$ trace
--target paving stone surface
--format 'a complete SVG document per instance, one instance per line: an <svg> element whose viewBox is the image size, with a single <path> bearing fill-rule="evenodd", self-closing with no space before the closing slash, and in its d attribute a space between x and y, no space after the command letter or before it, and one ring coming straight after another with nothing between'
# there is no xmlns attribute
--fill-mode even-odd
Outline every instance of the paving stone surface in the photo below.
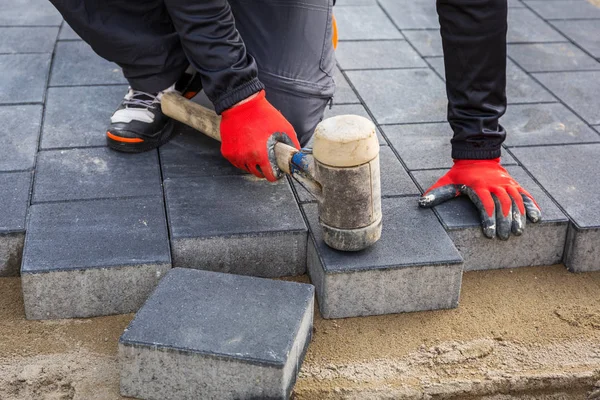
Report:
<svg viewBox="0 0 600 400"><path fill-rule="evenodd" d="M401 33L392 23L379 6L358 6L354 7L344 7L336 8L335 14L338 30L340 33L340 40L349 40L402 39Z"/></svg>
<svg viewBox="0 0 600 400"><path fill-rule="evenodd" d="M543 19L591 19L593 18L600 19L600 7L594 6L591 2L578 0L558 0L554 1L538 0L526 0L525 3L541 16Z"/></svg>
<svg viewBox="0 0 600 400"><path fill-rule="evenodd" d="M336 50L336 59L341 68L345 70L356 69L399 68L406 68L427 67L427 65L415 50L404 40L393 41L387 40L385 41L372 41L340 42Z"/></svg>
<svg viewBox="0 0 600 400"><path fill-rule="evenodd" d="M42 319L84 317L134 312L142 305L159 280L171 266L167 229L162 198L154 196L145 198L100 200L32 205L30 209L21 272L26 315L28 319Z"/></svg>
<svg viewBox="0 0 600 400"><path fill-rule="evenodd" d="M594 20L560 21L552 21L552 24L567 37L575 42L590 54L600 60L600 19L596 19Z"/></svg>
<svg viewBox="0 0 600 400"><path fill-rule="evenodd" d="M334 74L334 79L336 87L335 93L333 99L333 104L352 104L361 103L357 96L340 70L336 67Z"/></svg>
<svg viewBox="0 0 600 400"><path fill-rule="evenodd" d="M64 22L60 30L58 39L61 40L79 40L81 39L77 33L75 33L73 29L65 22Z"/></svg>
<svg viewBox="0 0 600 400"><path fill-rule="evenodd" d="M315 285L320 311L324 318L339 318L449 308L458 306L462 272L462 260L456 248L431 210L418 210L417 197L382 199L382 208L384 221L381 239L367 250L350 253L333 250L324 243L319 225L316 204L303 205L311 231L308 247L308 269L311 281Z"/></svg>
<svg viewBox="0 0 600 400"><path fill-rule="evenodd" d="M41 149L63 148L93 146L106 146L106 139L104 133L109 125L111 115L118 106L127 90L127 86L94 87L94 98L90 97L90 87L54 87L48 89L44 122L42 130Z"/></svg>
<svg viewBox="0 0 600 400"><path fill-rule="evenodd" d="M46 52L51 53L58 34L58 27L0 27L0 53L29 53Z"/></svg>
<svg viewBox="0 0 600 400"><path fill-rule="evenodd" d="M442 42L439 30L424 30L404 31L403 33L406 38L417 50L423 57L439 56L443 56Z"/></svg>
<svg viewBox="0 0 600 400"><path fill-rule="evenodd" d="M594 125L600 123L600 114L598 106L598 93L600 93L600 71L579 71L577 72L543 73L534 74L535 77L580 116L590 124Z"/></svg>
<svg viewBox="0 0 600 400"><path fill-rule="evenodd" d="M209 272L175 268L160 282L156 290L136 315L119 340L119 357L121 365L121 395L147 399L178 399L207 398L232 399L237 398L288 399L312 335L314 292L312 285Z"/></svg>
<svg viewBox="0 0 600 400"><path fill-rule="evenodd" d="M93 52L90 46L82 41L59 41L56 46L55 56L50 81L51 86L93 85L100 84L127 84L126 80L123 76L121 69L115 64L105 60Z"/></svg>
<svg viewBox="0 0 600 400"><path fill-rule="evenodd" d="M508 24L507 43L514 43L541 42L549 42L566 41L565 37L553 29L549 24L539 17L533 12L526 8L512 8L508 10Z"/></svg>
<svg viewBox="0 0 600 400"><path fill-rule="evenodd" d="M19 103L40 103L44 101L45 87L50 67L51 53L41 53L39 54L0 54L0 89L0 105L4 104Z"/></svg>
<svg viewBox="0 0 600 400"><path fill-rule="evenodd" d="M36 153L42 115L42 106L38 105L16 105L0 107L0 124L4 133L2 136L3 142L0 148L0 171L7 171L24 170L33 168Z"/></svg>
<svg viewBox="0 0 600 400"><path fill-rule="evenodd" d="M539 43L535 44L514 44L508 45L508 55L520 65L526 72L553 71L580 70L589 70L600 69L600 63L571 43Z"/></svg>
<svg viewBox="0 0 600 400"><path fill-rule="evenodd" d="M243 176L197 177L169 179L164 182L171 237L173 260L173 266L266 277L290 276L304 273L306 266L306 251L307 229L288 182L283 180L273 184L258 180L251 175Z"/></svg>
<svg viewBox="0 0 600 400"><path fill-rule="evenodd" d="M596 178L600 172L600 163L597 162L600 156L600 144L584 144L582 145L534 147L512 149L515 155L567 214L572 222L569 228L569 237L566 244L565 264L570 270L579 272L595 270L600 270L600 265L597 261L600 257L600 204L597 200L600 196L600 187Z"/></svg>
<svg viewBox="0 0 600 400"><path fill-rule="evenodd" d="M439 28L439 23L435 3L427 0L380 0L379 2L400 29L410 29Z"/></svg>
<svg viewBox="0 0 600 400"><path fill-rule="evenodd" d="M2 11L0 14L0 26L18 26L23 25L27 26L44 25L48 25L59 26L62 21L62 18L58 11L53 7L51 3L47 1L31 0L0 0L0 8Z"/></svg>
<svg viewBox="0 0 600 400"><path fill-rule="evenodd" d="M120 153L105 147L76 149L43 151L38 154L37 167L32 202L43 202L105 198L158 196L162 195L160 172L156 150L138 154Z"/></svg>
<svg viewBox="0 0 600 400"><path fill-rule="evenodd" d="M479 214L468 198L453 199L434 208L451 238L464 259L464 271L477 270L553 265L561 262L568 228L568 219L553 202L522 168L517 166L508 166L507 170L536 200L543 212L543 221L536 224L528 222L524 232L520 237L511 236L507 241L486 238L482 232ZM446 170L430 170L426 171L417 171L413 173L422 190L427 190Z"/></svg>

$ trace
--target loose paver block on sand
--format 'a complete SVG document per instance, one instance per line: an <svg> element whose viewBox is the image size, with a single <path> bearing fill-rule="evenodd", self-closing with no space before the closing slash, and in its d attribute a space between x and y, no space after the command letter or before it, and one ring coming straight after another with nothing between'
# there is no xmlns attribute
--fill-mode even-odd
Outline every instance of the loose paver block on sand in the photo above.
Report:
<svg viewBox="0 0 600 400"><path fill-rule="evenodd" d="M543 220L535 225L528 220L523 234L519 237L511 237L506 242L497 238L489 239L483 235L479 213L469 199L465 197L451 200L435 207L438 216L464 259L464 271L475 270L510 268L533 266L553 265L561 262L568 228L568 219L543 191L527 174L522 167L510 166L506 169L536 200L542 210ZM415 171L413 174L424 191L431 186L447 170L432 170L428 171Z"/></svg>
<svg viewBox="0 0 600 400"><path fill-rule="evenodd" d="M311 338L314 307L314 289L312 285L196 270L175 268L167 274L119 339L119 356L121 368L121 395L150 400L227 399L288 399Z"/></svg>
<svg viewBox="0 0 600 400"><path fill-rule="evenodd" d="M307 228L287 180L270 183L250 175L239 176L196 177L167 179L164 184L166 195L174 266L265 277L293 276L303 274L306 268L306 254Z"/></svg>
<svg viewBox="0 0 600 400"><path fill-rule="evenodd" d="M322 240L321 228L318 223L317 206L313 204L303 205L311 230L311 235L309 239L307 263L311 281L315 285L321 312L324 318L338 318L451 308L458 306L462 274L462 259L458 251L431 210L418 209L417 197L382 199L383 230L381 239L368 249L358 252L341 252L330 248Z"/></svg>
<svg viewBox="0 0 600 400"><path fill-rule="evenodd" d="M163 201L160 196L143 198L99 200L74 202L39 204L31 206L26 235L21 272L25 311L28 319L41 319L87 317L134 312L139 308L171 265Z"/></svg>

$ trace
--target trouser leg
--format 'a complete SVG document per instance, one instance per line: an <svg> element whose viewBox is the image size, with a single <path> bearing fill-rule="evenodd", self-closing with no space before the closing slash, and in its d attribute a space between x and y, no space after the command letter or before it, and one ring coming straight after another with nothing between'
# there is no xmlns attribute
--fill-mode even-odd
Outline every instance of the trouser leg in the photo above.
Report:
<svg viewBox="0 0 600 400"><path fill-rule="evenodd" d="M188 66L188 62L182 49L178 35L165 8L162 0L138 1L106 0L50 0L73 29L100 56L119 65L123 70L124 75L134 89L150 92L157 92L167 88L177 80Z"/></svg>
<svg viewBox="0 0 600 400"><path fill-rule="evenodd" d="M452 157L456 159L487 159L499 157L502 143L506 135L505 131L498 121L506 109L506 43L507 21L507 0L437 0L437 7L441 28L446 76L446 85L448 100L448 120L454 132L452 143Z"/></svg>

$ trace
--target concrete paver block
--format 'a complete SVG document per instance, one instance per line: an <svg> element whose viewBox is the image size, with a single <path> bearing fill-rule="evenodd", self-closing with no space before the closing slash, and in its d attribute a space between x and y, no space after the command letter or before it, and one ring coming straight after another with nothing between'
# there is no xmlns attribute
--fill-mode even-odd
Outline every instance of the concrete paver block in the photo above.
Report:
<svg viewBox="0 0 600 400"><path fill-rule="evenodd" d="M190 177L165 180L165 188L174 266L265 277L290 276L304 274L306 267L306 251L307 229L287 179L272 184L247 174L245 176Z"/></svg>
<svg viewBox="0 0 600 400"><path fill-rule="evenodd" d="M2 13L0 13L0 26L23 26L48 25L59 26L62 21L62 17L50 2L30 0L9 1L2 1Z"/></svg>
<svg viewBox="0 0 600 400"><path fill-rule="evenodd" d="M41 151L38 156L32 203L55 201L142 196L162 195L160 172L157 154L156 150L137 154L130 154L117 152L105 147L91 148Z"/></svg>
<svg viewBox="0 0 600 400"><path fill-rule="evenodd" d="M0 125L5 133L2 138L3 141L0 147L0 171L10 171L30 169L34 167L35 160L42 116L42 105L15 105L13 106L4 106L0 107Z"/></svg>
<svg viewBox="0 0 600 400"><path fill-rule="evenodd" d="M443 56L443 50L440 32L437 28L433 30L416 30L412 31L408 30L403 32L404 35L409 42L413 44L422 57L426 57Z"/></svg>
<svg viewBox="0 0 600 400"><path fill-rule="evenodd" d="M91 146L106 146L106 130L109 124L112 113L116 110L127 90L127 86L93 87L94 97L90 102L90 87L61 87L48 89L45 114L40 148L44 149Z"/></svg>
<svg viewBox="0 0 600 400"><path fill-rule="evenodd" d="M0 54L0 86L2 89L0 92L0 104L23 103L42 103L44 99L45 87L50 67L51 53L41 53L39 54Z"/></svg>
<svg viewBox="0 0 600 400"><path fill-rule="evenodd" d="M526 0L525 3L541 16L543 19L590 19L595 18L600 19L600 7L594 6L590 2L578 0L564 0L556 1L534 0Z"/></svg>
<svg viewBox="0 0 600 400"><path fill-rule="evenodd" d="M28 223L21 272L26 318L33 319L74 318L134 312L142 305L157 283L170 267L170 256L164 207L161 197L146 197L148 198L100 200L32 205Z"/></svg>
<svg viewBox="0 0 600 400"><path fill-rule="evenodd" d="M572 40L595 57L600 59L600 19L593 20L561 21L552 21L552 25L554 26L566 36Z"/></svg>
<svg viewBox="0 0 600 400"><path fill-rule="evenodd" d="M56 46L50 83L51 86L93 85L94 84L127 84L126 80L123 76L121 69L117 65L102 58L94 52L88 44L82 41L59 41Z"/></svg>
<svg viewBox="0 0 600 400"><path fill-rule="evenodd" d="M60 30L58 38L60 40L81 40L81 39L77 33L67 24L69 23L64 22Z"/></svg>
<svg viewBox="0 0 600 400"><path fill-rule="evenodd" d="M288 399L311 339L314 301L314 289L312 285L203 271L175 268L161 281L156 290L140 310L119 340L119 356L121 367L121 395L149 400L234 399Z"/></svg>
<svg viewBox="0 0 600 400"><path fill-rule="evenodd" d="M381 6L388 12L392 19L400 29L414 29L435 28L439 28L439 22L435 2L424 0L380 0Z"/></svg>
<svg viewBox="0 0 600 400"><path fill-rule="evenodd" d="M382 239L368 249L358 252L342 252L331 249L323 242L315 203L303 205L311 231L308 248L308 268L312 283L315 285L320 309L324 318L338 318L451 308L458 306L462 274L462 259L458 251L431 210L418 209L417 196L382 199L383 221Z"/></svg>
<svg viewBox="0 0 600 400"><path fill-rule="evenodd" d="M333 99L333 104L359 104L360 102L357 96L340 70L336 66L334 73L334 79L336 87L335 93Z"/></svg>
<svg viewBox="0 0 600 400"><path fill-rule="evenodd" d="M556 42L565 41L565 37L557 32L547 23L542 19L536 15L531 10L524 8L512 8L508 10L508 22L507 43L514 43L539 42Z"/></svg>
<svg viewBox="0 0 600 400"><path fill-rule="evenodd" d="M402 39L402 35L387 17L380 7L373 6L340 7L335 9L335 14L340 40L347 40Z"/></svg>
<svg viewBox="0 0 600 400"><path fill-rule="evenodd" d="M0 27L0 53L25 53L52 52L54 47L58 32L58 27Z"/></svg>
<svg viewBox="0 0 600 400"><path fill-rule="evenodd" d="M508 166L507 170L524 188L532 194L542 209L543 220L535 225L528 221L524 233L519 237L510 237L507 241L486 238L482 232L479 214L473 204L466 198L453 199L434 208L452 240L464 259L464 271L553 265L561 262L568 228L568 219L552 201L520 166ZM430 170L428 171L417 171L413 174L424 191L446 172L446 170Z"/></svg>
<svg viewBox="0 0 600 400"><path fill-rule="evenodd" d="M600 144L583 144L579 145L532 147L515 148L511 150L524 166L546 190L568 215L571 221L565 252L564 263L570 270L575 272L596 271L600 270L600 226L600 204L597 200L600 196L600 185L596 178L600 173Z"/></svg>
<svg viewBox="0 0 600 400"><path fill-rule="evenodd" d="M587 70L600 69L600 63L588 55L571 43L537 43L533 44L509 44L507 50L509 56L513 59L524 69L529 72L550 71L583 70Z"/></svg>
<svg viewBox="0 0 600 400"><path fill-rule="evenodd" d="M336 59L341 68L345 70L356 69L399 68L406 68L427 67L427 65L415 50L404 40L373 41L340 42L336 50Z"/></svg>

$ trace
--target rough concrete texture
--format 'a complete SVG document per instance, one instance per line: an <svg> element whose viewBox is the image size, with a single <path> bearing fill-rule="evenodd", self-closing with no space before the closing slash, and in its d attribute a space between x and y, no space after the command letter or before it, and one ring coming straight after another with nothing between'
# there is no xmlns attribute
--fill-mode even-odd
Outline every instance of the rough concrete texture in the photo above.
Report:
<svg viewBox="0 0 600 400"><path fill-rule="evenodd" d="M20 272L21 261L22 257L23 245L25 236L24 232L18 232L16 233L0 233L0 277L13 276L18 276Z"/></svg>
<svg viewBox="0 0 600 400"><path fill-rule="evenodd" d="M176 268L169 272L119 339L119 356L121 364L121 391L122 395L154 400L213 398L217 399L285 399L289 397L312 334L314 289L311 285Z"/></svg>
<svg viewBox="0 0 600 400"><path fill-rule="evenodd" d="M165 186L174 266L265 277L291 276L304 273L306 266L306 251L307 229L288 183L285 179L273 184L248 176L191 177L165 180Z"/></svg>
<svg viewBox="0 0 600 400"><path fill-rule="evenodd" d="M337 318L450 308L458 306L462 272L462 259L441 225L430 210L417 210L417 197L382 199L382 208L384 221L381 240L362 252L345 253L331 249L322 240L315 204L303 205L311 231L309 241L307 263L312 282L316 288L321 314L326 318Z"/></svg>

